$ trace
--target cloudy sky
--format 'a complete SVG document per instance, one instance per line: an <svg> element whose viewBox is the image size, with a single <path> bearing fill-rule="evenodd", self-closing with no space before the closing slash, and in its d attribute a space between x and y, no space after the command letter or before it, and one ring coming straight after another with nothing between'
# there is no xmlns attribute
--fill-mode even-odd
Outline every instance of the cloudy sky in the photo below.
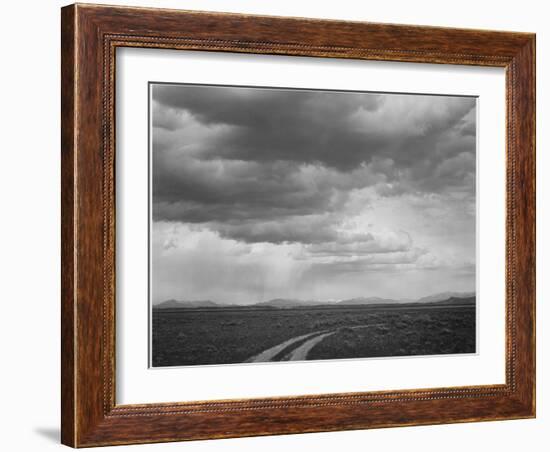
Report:
<svg viewBox="0 0 550 452"><path fill-rule="evenodd" d="M154 304L168 299L189 300L209 299L218 302L248 304L279 297L312 300L335 300L363 296L414 298L442 291L475 291L475 171L476 99L461 97L155 84L151 87L152 153L152 297Z"/></svg>

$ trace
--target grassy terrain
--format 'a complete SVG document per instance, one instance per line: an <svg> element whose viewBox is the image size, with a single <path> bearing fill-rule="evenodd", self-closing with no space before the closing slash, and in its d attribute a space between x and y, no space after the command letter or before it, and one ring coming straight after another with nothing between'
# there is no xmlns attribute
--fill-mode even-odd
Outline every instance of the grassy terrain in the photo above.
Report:
<svg viewBox="0 0 550 452"><path fill-rule="evenodd" d="M461 353L475 353L475 307L433 306L389 308L385 307L361 306L356 307L272 309L250 309L242 308L153 310L153 366L169 366L240 363L261 352L294 337L321 331L335 331L332 335L319 343L311 351L307 359L326 359ZM286 350L274 359L281 359L286 354Z"/></svg>
<svg viewBox="0 0 550 452"><path fill-rule="evenodd" d="M333 335L328 337L313 349L307 359L322 359L368 357L404 356L442 354L475 353L475 308L455 309L420 310L414 310L374 314L370 320L375 324L371 327L359 328L342 327Z"/></svg>
<svg viewBox="0 0 550 452"><path fill-rule="evenodd" d="M167 366L242 363L251 357L292 338L314 332L329 331L335 332L316 345L306 359L327 359L459 353L475 353L475 306L413 306L391 307L357 306L355 307L271 309L234 308L153 310L153 366ZM277 354L276 359L284 359L286 351Z"/></svg>

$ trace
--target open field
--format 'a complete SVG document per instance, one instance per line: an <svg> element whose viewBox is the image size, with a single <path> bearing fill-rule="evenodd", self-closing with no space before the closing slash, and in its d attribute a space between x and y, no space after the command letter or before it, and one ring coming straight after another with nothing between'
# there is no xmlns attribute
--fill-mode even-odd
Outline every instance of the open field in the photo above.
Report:
<svg viewBox="0 0 550 452"><path fill-rule="evenodd" d="M475 353L475 305L406 305L392 306L353 306L292 308L288 309L235 307L231 308L163 309L154 309L152 316L152 363L154 367L169 366L217 364L294 360L331 359L467 353Z"/></svg>

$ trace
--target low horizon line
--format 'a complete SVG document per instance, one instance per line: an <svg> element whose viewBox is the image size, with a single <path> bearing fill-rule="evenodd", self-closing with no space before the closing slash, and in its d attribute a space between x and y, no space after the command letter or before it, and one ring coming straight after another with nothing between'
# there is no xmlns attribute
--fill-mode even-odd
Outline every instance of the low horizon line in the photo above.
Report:
<svg viewBox="0 0 550 452"><path fill-rule="evenodd" d="M222 302L214 300L210 298L183 299L170 298L157 302L152 302L153 306L172 301L179 303L184 303L209 302L221 305L246 306L251 306L259 304L266 303L276 300L290 300L303 303L315 302L328 304L333 303L338 303L362 298L367 299L376 299L398 301L407 301L414 302L424 298L440 295L447 293L476 295L477 291L475 289L470 291L447 291L432 293L423 296L412 298L405 297L397 298L393 297L371 296L360 296L338 299L322 300L287 297L275 297L259 301L249 302L251 303L226 302Z"/></svg>

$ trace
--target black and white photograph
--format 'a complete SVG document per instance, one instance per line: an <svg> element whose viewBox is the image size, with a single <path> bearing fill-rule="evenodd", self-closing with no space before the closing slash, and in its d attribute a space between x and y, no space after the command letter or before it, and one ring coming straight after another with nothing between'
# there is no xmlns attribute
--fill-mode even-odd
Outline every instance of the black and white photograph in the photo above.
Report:
<svg viewBox="0 0 550 452"><path fill-rule="evenodd" d="M476 354L476 163L477 97L467 96L159 83L149 83L150 182L149 241L150 367L163 367L347 359Z"/></svg>

